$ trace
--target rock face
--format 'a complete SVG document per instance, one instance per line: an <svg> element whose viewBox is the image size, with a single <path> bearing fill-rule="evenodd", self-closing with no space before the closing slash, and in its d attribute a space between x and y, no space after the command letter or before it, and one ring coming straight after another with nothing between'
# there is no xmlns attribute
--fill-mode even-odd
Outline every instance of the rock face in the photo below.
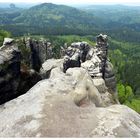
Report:
<svg viewBox="0 0 140 140"><path fill-rule="evenodd" d="M10 99L17 95L18 85L20 77L20 60L21 56L17 46L14 45L14 40L7 38L4 41L3 45L0 49L0 104L7 101L7 99Z"/></svg>
<svg viewBox="0 0 140 140"><path fill-rule="evenodd" d="M5 103L5 102L17 97L18 96L25 93L34 85L41 79L40 75L36 72L32 70L25 71L21 70L21 53L17 45L14 40L9 38L5 38L4 42L2 47L0 47L0 104Z"/></svg>
<svg viewBox="0 0 140 140"><path fill-rule="evenodd" d="M119 105L113 105L112 100L113 99L109 99L108 93L99 93L100 88L99 83L105 84L99 80L97 85L99 90L95 87L92 79L86 70L82 68L71 68L67 70L66 75L59 67L55 67L57 68L52 69L49 79L43 80L37 84L29 91L25 94L1 106L0 107L0 126L0 137L140 137L140 115L131 109L125 106ZM106 95L106 96L110 102L108 104L102 99L101 95Z"/></svg>
<svg viewBox="0 0 140 140"><path fill-rule="evenodd" d="M46 61L45 60L52 58L53 55L51 43L46 41L47 40L37 40L29 38L26 39L25 37L24 42L26 47L30 49L30 59L31 59L30 61L31 69L33 69L37 71L38 73L40 69L42 64Z"/></svg>
<svg viewBox="0 0 140 140"><path fill-rule="evenodd" d="M0 104L5 103L5 102L17 97L18 96L25 93L34 85L43 78L39 73L41 67L45 60L52 58L53 53L52 52L52 48L50 43L45 40L41 40L29 39L31 38L20 40L20 43L10 38L5 38L2 47L0 47ZM24 50L28 50L29 56L24 60L24 54L26 57L26 52L23 53ZM22 64L22 60L23 61L28 61L29 65L29 67L25 67L27 66ZM23 47L19 46L22 41L22 45L24 45L24 49Z"/></svg>

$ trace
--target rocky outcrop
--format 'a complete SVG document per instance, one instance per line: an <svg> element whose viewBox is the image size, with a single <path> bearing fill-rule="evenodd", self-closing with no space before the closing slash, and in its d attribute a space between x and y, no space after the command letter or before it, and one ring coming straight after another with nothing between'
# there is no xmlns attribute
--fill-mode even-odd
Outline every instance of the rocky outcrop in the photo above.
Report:
<svg viewBox="0 0 140 140"><path fill-rule="evenodd" d="M65 49L65 53L63 67L64 72L68 71L67 70L67 69L75 67L82 67L86 69L94 81L95 78L104 79L105 83L105 84L108 88L108 91L114 95L115 95L116 101L118 102L117 98L116 83L115 75L112 64L109 61L107 54L108 54L108 50L107 35L104 35L100 34L97 38L96 46L91 46L86 42L82 42L72 43L69 47Z"/></svg>
<svg viewBox="0 0 140 140"><path fill-rule="evenodd" d="M42 64L42 66L40 70L40 74L42 77L42 79L45 79L50 77L51 72L54 68L59 67L61 69L63 69L63 64L64 60L62 59L49 59L47 60L46 61L46 62Z"/></svg>
<svg viewBox="0 0 140 140"><path fill-rule="evenodd" d="M20 78L20 61L21 56L17 46L14 44L14 40L9 38L5 38L3 45L0 49L0 104L5 102L9 99L10 99L14 98L17 94L18 85Z"/></svg>
<svg viewBox="0 0 140 140"><path fill-rule="evenodd" d="M97 88L96 88L92 79L88 72L82 68L71 68L67 70L66 74L58 67L51 70L50 78L41 81L37 84L25 94L7 103L0 107L0 125L0 137L64 137L140 137L140 117L138 113L127 107L122 105L114 105L107 95L109 93L104 93L100 94L98 88L100 90L99 83L104 84L102 80L99 80L97 85L98 89ZM107 104L102 98L101 95L106 95L106 97L111 102Z"/></svg>
<svg viewBox="0 0 140 140"><path fill-rule="evenodd" d="M25 39L27 38L23 39L25 46L30 49L30 65L31 69L33 69L38 72L39 72L40 69L42 64L46 61L44 60L51 59L53 55L53 53L51 43L43 39L39 40L32 39L30 38Z"/></svg>
<svg viewBox="0 0 140 140"><path fill-rule="evenodd" d="M90 46L88 43L84 42L73 43L65 50L66 56L62 59L49 59L43 63L45 57L42 55L42 60L39 51L35 51L38 55L37 59L41 60L41 69L39 70L40 65L38 69L40 73L32 69L26 69L26 67L21 67L20 58L21 54L13 39L5 39L3 46L0 50L0 96L5 98L10 97L18 93L19 97L0 106L0 137L140 137L140 115L131 109L123 105L116 104L116 101L113 96L116 91L116 83L112 64L108 61L107 56L108 47L106 35L99 35L97 38L97 43L95 47ZM23 91L25 92L30 89L25 95L21 95ZM39 46L34 49L40 50ZM37 61L33 59L34 62L39 62Z"/></svg>
<svg viewBox="0 0 140 140"><path fill-rule="evenodd" d="M40 76L39 72L42 65L47 59L52 58L53 53L52 52L52 47L50 43L43 39L39 40L37 40L29 38L25 38L21 40L16 40L16 41L10 38L5 38L4 42L2 47L0 47L0 104L4 103L25 93L34 85L43 78L42 73Z"/></svg>
<svg viewBox="0 0 140 140"><path fill-rule="evenodd" d="M26 93L29 89L39 81L41 80L41 76L36 72L32 70L25 70L21 69L21 52L18 48L18 46L13 39L9 38L5 38L4 42L2 47L0 47L0 104L5 103L5 102L17 97L22 94Z"/></svg>

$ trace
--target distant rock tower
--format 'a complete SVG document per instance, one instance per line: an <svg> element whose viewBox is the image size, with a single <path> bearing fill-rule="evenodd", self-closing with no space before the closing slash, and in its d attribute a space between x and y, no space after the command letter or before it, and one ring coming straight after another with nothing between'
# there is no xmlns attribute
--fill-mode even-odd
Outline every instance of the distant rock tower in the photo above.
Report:
<svg viewBox="0 0 140 140"><path fill-rule="evenodd" d="M105 78L105 67L107 59L108 51L108 41L107 43L108 40L107 35L103 35L101 34L97 36L97 41L96 46L98 49L98 57L100 58L101 62L101 71L103 79Z"/></svg>
<svg viewBox="0 0 140 140"><path fill-rule="evenodd" d="M65 73L67 70L67 69L75 67L81 67L85 68L93 79L98 78L98 79L100 78L104 79L105 83L109 90L112 94L116 94L117 93L116 88L116 83L115 74L113 70L113 66L110 61L109 63L108 54L108 47L109 47L108 43L108 39L107 35L105 35L101 34L97 36L97 39L96 46L91 46L86 42L76 42L71 44L65 51L66 53L64 58L63 69Z"/></svg>

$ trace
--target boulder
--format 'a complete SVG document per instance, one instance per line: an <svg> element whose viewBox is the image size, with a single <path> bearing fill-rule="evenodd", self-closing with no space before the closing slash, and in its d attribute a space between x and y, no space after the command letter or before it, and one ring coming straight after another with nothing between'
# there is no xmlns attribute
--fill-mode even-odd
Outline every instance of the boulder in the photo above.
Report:
<svg viewBox="0 0 140 140"><path fill-rule="evenodd" d="M49 59L47 60L43 63L41 68L40 71L40 75L41 75L43 79L51 77L50 76L50 74L52 70L53 69L57 67L58 67L62 68L63 66L63 61L65 60L61 59Z"/></svg>
<svg viewBox="0 0 140 140"><path fill-rule="evenodd" d="M92 102L97 106L99 107L100 106L105 106L104 102L101 100L101 96L99 92L95 86L94 85L92 79L89 74L85 69L81 68L73 68L72 70L72 68L67 70L66 74L69 75L74 78L73 82L75 82L75 90L72 92L74 97L74 101L78 106L83 102L87 100L91 101Z"/></svg>
<svg viewBox="0 0 140 140"><path fill-rule="evenodd" d="M14 39L10 38L4 38L3 46L6 45L11 45L14 41Z"/></svg>

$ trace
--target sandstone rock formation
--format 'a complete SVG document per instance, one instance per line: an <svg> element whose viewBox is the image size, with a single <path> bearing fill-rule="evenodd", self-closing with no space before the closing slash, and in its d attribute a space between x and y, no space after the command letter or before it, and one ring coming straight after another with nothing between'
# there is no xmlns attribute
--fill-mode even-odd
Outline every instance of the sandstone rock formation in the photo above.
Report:
<svg viewBox="0 0 140 140"><path fill-rule="evenodd" d="M1 106L0 107L0 126L0 137L64 137L140 137L140 115L131 109L125 106L119 105L114 105L107 95L107 93L101 93L107 96L110 103L107 104L101 97L101 95L95 86L90 76L86 70L82 68L69 68L65 75L59 67L52 69L50 78L41 81L37 84L29 91L25 94Z"/></svg>
<svg viewBox="0 0 140 140"><path fill-rule="evenodd" d="M32 70L27 70L25 71L21 69L21 52L18 48L18 46L13 39L9 38L5 38L4 42L2 47L0 47L0 104L4 103L7 101L17 97L18 96L25 93L34 85L39 81L41 80L41 76L36 72Z"/></svg>
<svg viewBox="0 0 140 140"><path fill-rule="evenodd" d="M63 64L64 60L62 59L47 59L49 60L45 60L47 61L43 63L41 68L40 71L40 75L42 76L42 80L43 79L49 78L52 70L53 69L57 67L61 68L62 70L63 68Z"/></svg>
<svg viewBox="0 0 140 140"><path fill-rule="evenodd" d="M109 46L107 42L107 35L103 35L101 33L98 37L97 35L97 41L96 46L91 46L86 42L82 42L72 43L67 49L66 47L65 53L63 67L65 73L67 70L67 69L75 67L81 67L85 68L93 79L98 78L103 78L105 81L106 86L108 87L108 91L116 96L115 98L117 97L116 84L115 74L113 70L113 66L112 66L111 62L109 62L107 54L108 54L108 46Z"/></svg>
<svg viewBox="0 0 140 140"><path fill-rule="evenodd" d="M45 60L52 58L53 53L51 43L43 39L39 40L37 40L29 38L25 38L19 41L9 38L5 38L4 42L2 47L0 47L0 104L4 103L7 101L17 97L22 94L26 93L30 88L43 78L41 73L40 75L39 73L40 69ZM26 63L27 61L28 65Z"/></svg>
<svg viewBox="0 0 140 140"><path fill-rule="evenodd" d="M34 68L35 69L21 69L20 52L13 39L5 39L3 46L0 50L0 93L1 97L7 98L7 96L11 96L18 92L19 97L4 104L0 105L0 137L140 137L140 115L126 106L117 104L113 96L116 92L116 83L112 65L108 60L107 55L108 47L106 35L99 35L97 38L97 43L95 47L90 46L88 43L84 42L72 43L70 47L66 48L65 53L67 54L61 59L49 59L45 62L46 56L43 52L41 53L39 46L33 45L26 45L26 47L33 47L33 53L36 53L30 55L33 59L37 52L37 59L41 60L38 69ZM24 89L28 89L33 86L26 94L22 95L22 91L27 91ZM34 64L39 61L32 59ZM37 85L33 85L38 81ZM10 89L14 89L13 93ZM8 88L9 84L11 88Z"/></svg>
<svg viewBox="0 0 140 140"><path fill-rule="evenodd" d="M5 38L3 45L0 49L0 104L6 101L8 100L6 99L10 99L17 95L18 85L20 78L20 51L19 51L17 46L15 45L14 44L14 40L9 38Z"/></svg>

